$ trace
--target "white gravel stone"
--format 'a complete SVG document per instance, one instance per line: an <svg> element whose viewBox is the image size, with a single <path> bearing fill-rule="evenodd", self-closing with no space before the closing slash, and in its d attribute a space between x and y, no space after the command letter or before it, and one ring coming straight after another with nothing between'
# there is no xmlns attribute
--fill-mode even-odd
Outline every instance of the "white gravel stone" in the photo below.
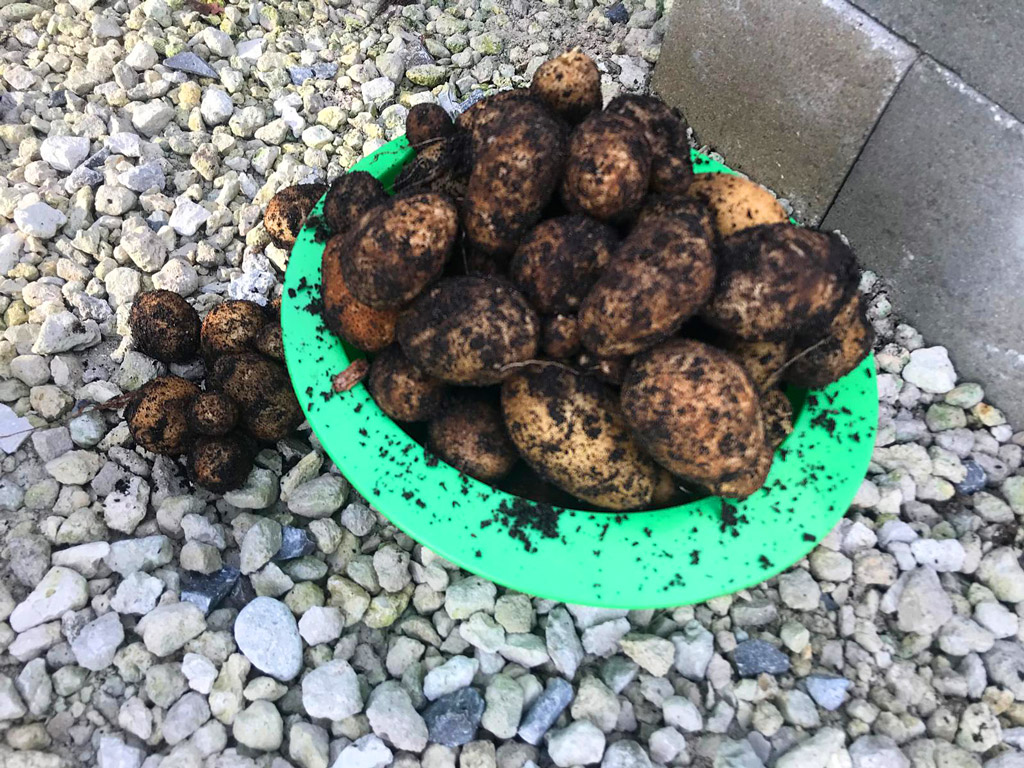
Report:
<svg viewBox="0 0 1024 768"><path fill-rule="evenodd" d="M662 711L664 719L667 724L675 727L686 733L692 733L700 731L703 727L703 719L695 704L688 699L680 696L671 696L662 704Z"/></svg>
<svg viewBox="0 0 1024 768"><path fill-rule="evenodd" d="M159 657L169 656L182 648L190 640L202 633L206 628L206 621L200 609L190 602L179 602L160 606L144 616L137 625L136 631L142 638L147 650L152 654Z"/></svg>
<svg viewBox="0 0 1024 768"><path fill-rule="evenodd" d="M179 235L189 237L195 235L198 231L211 217L211 212L204 207L185 198L178 198L167 224Z"/></svg>
<svg viewBox="0 0 1024 768"><path fill-rule="evenodd" d="M933 347L914 350L910 355L910 362L902 369L902 375L905 380L926 392L938 394L943 394L952 390L956 383L956 374L945 347Z"/></svg>
<svg viewBox="0 0 1024 768"><path fill-rule="evenodd" d="M342 720L363 710L363 702L356 674L348 662L338 659L326 663L309 672L302 680L302 700L305 711L313 718L328 718L334 720Z"/></svg>
<svg viewBox="0 0 1024 768"><path fill-rule="evenodd" d="M912 554L919 565L931 567L938 572L955 572L961 570L965 560L966 554L961 543L955 539L938 540L934 539L917 539L910 544Z"/></svg>
<svg viewBox="0 0 1024 768"><path fill-rule="evenodd" d="M979 580L989 588L998 599L1012 603L1024 602L1024 571L1020 564L1018 554L1012 549L1008 547L1001 547L992 550L982 558L977 573Z"/></svg>
<svg viewBox="0 0 1024 768"><path fill-rule="evenodd" d="M393 753L381 739L371 733L361 737L340 751L336 761L332 764L332 768L385 768L392 763Z"/></svg>
<svg viewBox="0 0 1024 768"><path fill-rule="evenodd" d="M86 669L97 671L105 669L112 664L116 653L124 639L125 633L121 621L116 612L110 611L84 626L78 634L71 642L71 649L78 664Z"/></svg>
<svg viewBox="0 0 1024 768"><path fill-rule="evenodd" d="M186 678L191 689L201 694L209 694L218 674L217 668L208 658L196 653L185 653L180 669Z"/></svg>
<svg viewBox="0 0 1024 768"><path fill-rule="evenodd" d="M1017 634L1019 627L1019 617L1000 603L992 601L978 602L974 607L974 620L989 631L998 639L1011 637Z"/></svg>
<svg viewBox="0 0 1024 768"><path fill-rule="evenodd" d="M951 600L943 589L934 570L929 567L921 567L910 573L900 593L897 606L897 614L899 627L902 631L923 634L931 634L935 632L952 617L953 610Z"/></svg>
<svg viewBox="0 0 1024 768"><path fill-rule="evenodd" d="M290 511L300 516L315 519L329 517L343 506L348 492L348 483L338 475L322 475L294 489L289 496L288 507Z"/></svg>
<svg viewBox="0 0 1024 768"><path fill-rule="evenodd" d="M279 748L283 740L283 719L274 704L265 700L259 700L254 702L236 716L232 728L232 734L237 741L253 750L271 752Z"/></svg>
<svg viewBox="0 0 1024 768"><path fill-rule="evenodd" d="M345 619L340 609L333 606L311 606L298 621L298 629L304 641L310 646L333 642L340 637L345 625Z"/></svg>
<svg viewBox="0 0 1024 768"><path fill-rule="evenodd" d="M445 610L453 620L466 619L478 611L493 613L497 589L494 584L474 576L469 576L455 583L451 584L445 596Z"/></svg>
<svg viewBox="0 0 1024 768"><path fill-rule="evenodd" d="M565 678L572 680L575 676L577 670L585 655L583 646L578 636L571 616L565 608L559 606L552 609L549 613L545 633L546 647L549 655L555 667Z"/></svg>
<svg viewBox="0 0 1024 768"><path fill-rule="evenodd" d="M175 116L175 109L163 101L159 99L145 103L139 104L132 113L132 124L143 136L153 137L165 128Z"/></svg>
<svg viewBox="0 0 1024 768"><path fill-rule="evenodd" d="M57 232L67 221L67 215L43 202L34 202L17 208L14 213L14 221L18 228L24 235L44 240L53 238Z"/></svg>
<svg viewBox="0 0 1024 768"><path fill-rule="evenodd" d="M398 749L420 752L426 747L428 739L428 729L423 717L416 711L406 690L396 681L386 681L376 687L370 695L366 710L366 715L373 733L390 745Z"/></svg>
<svg viewBox="0 0 1024 768"><path fill-rule="evenodd" d="M53 168L60 171L69 172L73 170L83 163L89 154L90 142L88 138L75 136L51 136L43 141L39 149L41 158Z"/></svg>
<svg viewBox="0 0 1024 768"><path fill-rule="evenodd" d="M56 566L49 570L32 592L14 609L9 618L10 625L13 630L20 633L44 623L61 617L65 612L82 608L87 602L89 597L86 580L78 573L68 568Z"/></svg>
<svg viewBox="0 0 1024 768"><path fill-rule="evenodd" d="M454 656L441 665L428 672L423 681L423 692L427 699L432 700L465 687L471 683L479 668L479 661L464 656Z"/></svg>
<svg viewBox="0 0 1024 768"><path fill-rule="evenodd" d="M600 762L604 754L606 741L604 733L593 724L585 720L580 720L572 723L567 727L553 734L548 744L548 753L554 764L560 768L579 765L592 765Z"/></svg>
<svg viewBox="0 0 1024 768"><path fill-rule="evenodd" d="M239 649L256 668L276 679L286 682L298 677L302 667L302 642L295 619L285 604L268 597L257 597L241 610L235 622L234 629L235 640Z"/></svg>

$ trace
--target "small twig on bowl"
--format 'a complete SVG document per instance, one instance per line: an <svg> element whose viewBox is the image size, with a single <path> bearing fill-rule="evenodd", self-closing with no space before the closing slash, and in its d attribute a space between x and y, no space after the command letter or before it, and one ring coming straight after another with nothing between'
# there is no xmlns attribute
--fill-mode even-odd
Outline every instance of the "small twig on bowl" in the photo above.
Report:
<svg viewBox="0 0 1024 768"><path fill-rule="evenodd" d="M353 361L341 372L332 377L332 388L334 392L339 393L345 392L350 390L363 380L369 371L369 363L364 359L358 359Z"/></svg>

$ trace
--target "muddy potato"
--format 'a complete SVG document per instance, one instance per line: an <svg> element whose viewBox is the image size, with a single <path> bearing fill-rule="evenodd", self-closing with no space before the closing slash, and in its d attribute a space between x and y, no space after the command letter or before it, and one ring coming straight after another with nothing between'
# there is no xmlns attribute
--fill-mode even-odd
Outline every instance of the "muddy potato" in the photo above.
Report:
<svg viewBox="0 0 1024 768"><path fill-rule="evenodd" d="M281 189L270 201L264 215L264 225L273 243L280 248L291 248L304 224L307 217L321 197L328 191L324 184L302 184Z"/></svg>
<svg viewBox="0 0 1024 768"><path fill-rule="evenodd" d="M188 411L188 423L191 430L200 435L213 436L222 436L231 431L237 423L239 418L239 409L234 400L222 392L208 391L199 394L191 404Z"/></svg>
<svg viewBox="0 0 1024 768"><path fill-rule="evenodd" d="M506 432L500 407L490 402L472 397L464 397L448 401L442 410L430 423L428 429L430 449L444 461L468 475L484 482L492 483L506 476L518 460L518 455Z"/></svg>
<svg viewBox="0 0 1024 768"><path fill-rule="evenodd" d="M761 399L761 406L765 427L766 442L770 450L776 450L793 430L793 413L792 406L787 396L781 389L773 388L763 393Z"/></svg>
<svg viewBox="0 0 1024 768"><path fill-rule="evenodd" d="M611 227L584 216L571 215L548 220L539 224L524 237L514 255L510 267L510 276L539 312L550 314L576 312L584 298L609 262L617 244L615 232Z"/></svg>
<svg viewBox="0 0 1024 768"><path fill-rule="evenodd" d="M666 218L653 219L647 226L633 230L613 256L611 261L584 300L578 313L582 346L601 357L612 357L634 354L669 336L702 308L710 296L714 284L715 259L710 245L695 220Z"/></svg>
<svg viewBox="0 0 1024 768"><path fill-rule="evenodd" d="M555 365L537 365L517 371L502 385L502 408L508 433L520 454L542 477L589 503L611 510L634 510L649 505L658 481L659 469L640 448L623 419L614 392L595 380Z"/></svg>
<svg viewBox="0 0 1024 768"><path fill-rule="evenodd" d="M651 191L679 195L686 191L694 179L690 147L687 136L688 126L682 116L657 97L648 95L624 94L610 100L605 112L619 114L633 120L640 126L651 149L652 162L651 169Z"/></svg>
<svg viewBox="0 0 1024 768"><path fill-rule="evenodd" d="M458 203L465 198L468 182L470 167L468 159L467 144L463 136L454 136L447 139L434 141L419 149L416 154L402 169L394 183L394 189L401 193L433 191L448 196Z"/></svg>
<svg viewBox="0 0 1024 768"><path fill-rule="evenodd" d="M201 344L203 353L209 360L224 354L255 349L256 340L268 319L263 307L251 301L243 300L227 300L212 308L203 320L201 331Z"/></svg>
<svg viewBox="0 0 1024 768"><path fill-rule="evenodd" d="M622 385L621 402L624 415L640 442L657 462L676 476L707 486L725 487L750 472L750 462L765 448L764 429L758 392L744 369L727 353L699 342L683 339L673 339L639 355L632 361Z"/></svg>
<svg viewBox="0 0 1024 768"><path fill-rule="evenodd" d="M543 63L536 71L531 82L530 91L542 101L555 113L571 123L578 123L590 113L601 109L602 102L600 76L596 63L588 56L577 49L562 54Z"/></svg>
<svg viewBox="0 0 1024 768"><path fill-rule="evenodd" d="M436 193L420 193L394 198L376 208L366 223L352 233L340 252L341 268L347 288L357 300L376 309L398 309L414 299L424 288L441 274L455 241L458 228L458 212L451 199Z"/></svg>
<svg viewBox="0 0 1024 768"><path fill-rule="evenodd" d="M439 412L447 387L444 383L424 372L408 360L398 345L392 345L377 356L371 365L366 385L374 400L384 413L398 421L418 422L430 420Z"/></svg>
<svg viewBox="0 0 1024 768"><path fill-rule="evenodd" d="M731 498L746 498L763 486L771 467L774 457L773 453L767 445L758 446L752 443L747 448L744 469L723 480L709 482L705 486L712 495Z"/></svg>
<svg viewBox="0 0 1024 768"><path fill-rule="evenodd" d="M858 276L853 252L836 236L786 224L773 224L744 230L726 239L719 250L718 271L714 293L700 315L711 325L736 337L753 340L776 340L803 333L825 333L831 320L856 288Z"/></svg>
<svg viewBox="0 0 1024 768"><path fill-rule="evenodd" d="M810 335L799 337L794 341L793 352L794 361L784 369L782 377L785 381L806 388L821 388L838 380L854 369L871 351L875 338L874 328L867 318L865 304L859 294L853 294L828 326L828 332L824 336ZM795 357L805 351L801 357Z"/></svg>
<svg viewBox="0 0 1024 768"><path fill-rule="evenodd" d="M233 399L239 405L241 425L254 437L260 440L277 440L286 437L302 423L304 417L297 401L286 371L283 367L255 353L237 353L221 356L214 365L210 377L210 383Z"/></svg>
<svg viewBox="0 0 1024 768"><path fill-rule="evenodd" d="M151 290L138 295L132 304L129 314L129 322L135 347L141 352L162 362L169 363L181 363L189 361L199 352L200 318L195 309L179 294L165 290Z"/></svg>
<svg viewBox="0 0 1024 768"><path fill-rule="evenodd" d="M399 318L396 335L404 353L419 368L441 380L452 384L482 386L499 383L510 374L510 367L533 358L539 346L540 320L523 296L509 284L499 279L477 276L445 278L425 293Z"/></svg>
<svg viewBox="0 0 1024 768"><path fill-rule="evenodd" d="M629 356L602 357L587 351L581 351L576 360L576 365L580 372L598 379L608 384L618 387L622 382L631 360Z"/></svg>
<svg viewBox="0 0 1024 768"><path fill-rule="evenodd" d="M601 112L591 115L574 130L569 142L569 151L561 186L562 198L569 210L586 214L601 220L618 221L627 219L638 210L648 189L652 165L651 150L643 133L632 120L619 115Z"/></svg>
<svg viewBox="0 0 1024 768"><path fill-rule="evenodd" d="M283 333L280 323L272 322L264 326L260 331L256 339L255 346L256 350L268 358L281 362L285 361L283 342Z"/></svg>
<svg viewBox="0 0 1024 768"><path fill-rule="evenodd" d="M724 238L744 229L761 225L789 222L788 216L776 198L767 190L755 182L736 175L721 173L699 174L688 189L688 194L704 201L709 207L717 232Z"/></svg>
<svg viewBox="0 0 1024 768"><path fill-rule="evenodd" d="M224 493L242 487L253 467L253 448L248 440L237 434L211 437L207 436L198 438L189 450L188 469L191 479L198 485L215 493Z"/></svg>
<svg viewBox="0 0 1024 768"><path fill-rule="evenodd" d="M163 376L152 380L137 391L124 413L131 435L137 444L154 453L170 456L179 456L187 450L192 437L188 422L188 413L191 403L199 393L198 387L188 380L175 376Z"/></svg>
<svg viewBox="0 0 1024 768"><path fill-rule="evenodd" d="M704 202L694 197L663 194L654 194L647 197L634 225L634 229L648 226L654 219L665 216L676 218L687 218L695 220L699 225L706 238L712 243L715 238L715 231L709 210Z"/></svg>
<svg viewBox="0 0 1024 768"><path fill-rule="evenodd" d="M281 318L282 297L279 295L269 301L264 308L266 314L269 321L279 323Z"/></svg>
<svg viewBox="0 0 1024 768"><path fill-rule="evenodd" d="M428 142L453 136L456 132L456 126L444 108L437 104L428 103L414 105L409 111L406 118L406 137L410 145L419 151L422 145Z"/></svg>
<svg viewBox="0 0 1024 768"><path fill-rule="evenodd" d="M533 113L543 106L528 89L513 89L499 92L484 98L472 105L457 117L455 122L457 129L463 132L469 137L471 154L474 160L479 159L487 147L489 141L506 122L514 122L525 116Z"/></svg>
<svg viewBox="0 0 1024 768"><path fill-rule="evenodd" d="M341 175L333 182L326 196L323 210L326 223L335 234L341 234L350 230L369 211L389 199L381 182L367 172L353 171Z"/></svg>
<svg viewBox="0 0 1024 768"><path fill-rule="evenodd" d="M566 359L574 355L580 348L579 330L576 315L552 315L542 319L542 350L546 356L556 359Z"/></svg>
<svg viewBox="0 0 1024 768"><path fill-rule="evenodd" d="M328 243L323 253L321 273L322 287L322 315L330 331L354 346L366 352L378 352L394 342L396 325L399 312L393 309L378 310L360 302L349 291L342 274L341 257L348 241L343 235L333 237Z"/></svg>
<svg viewBox="0 0 1024 768"><path fill-rule="evenodd" d="M771 341L752 341L728 337L720 342L719 346L731 353L747 371L756 386L763 391L779 380L783 368L789 359L789 340Z"/></svg>

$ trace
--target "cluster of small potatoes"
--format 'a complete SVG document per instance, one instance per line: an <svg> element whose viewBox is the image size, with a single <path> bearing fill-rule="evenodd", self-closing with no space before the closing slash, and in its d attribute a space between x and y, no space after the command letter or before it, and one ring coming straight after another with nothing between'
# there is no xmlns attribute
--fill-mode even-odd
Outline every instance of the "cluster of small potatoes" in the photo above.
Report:
<svg viewBox="0 0 1024 768"><path fill-rule="evenodd" d="M279 301L265 307L250 301L228 300L212 308L202 321L194 308L178 294L162 289L141 293L132 305L129 320L136 349L164 363L187 363L202 354L207 373L203 388L184 378L168 375L153 379L133 394L124 414L135 442L151 452L175 457L187 454L189 474L195 483L218 494L241 486L251 471L259 441L274 441L287 436L304 420L284 366Z"/></svg>
<svg viewBox="0 0 1024 768"><path fill-rule="evenodd" d="M323 221L331 232L322 260L323 315L330 330L374 357L366 386L383 412L403 423L425 422L429 449L466 474L496 484L525 462L527 473L596 508L629 511L671 504L683 486L743 498L764 484L775 449L793 427L783 383L817 388L851 371L870 349L872 335L857 294L857 268L852 252L835 236L793 226L772 194L744 178L719 174L694 175L684 119L654 96L618 96L602 109L598 69L586 55L573 50L540 66L529 89L501 92L477 102L453 122L439 106L422 104L409 111L406 136L417 153L394 182L393 197L368 173L342 175L327 191ZM293 187L273 202L265 222L275 238L293 242L317 190ZM502 487L545 500L523 482L521 478Z"/></svg>

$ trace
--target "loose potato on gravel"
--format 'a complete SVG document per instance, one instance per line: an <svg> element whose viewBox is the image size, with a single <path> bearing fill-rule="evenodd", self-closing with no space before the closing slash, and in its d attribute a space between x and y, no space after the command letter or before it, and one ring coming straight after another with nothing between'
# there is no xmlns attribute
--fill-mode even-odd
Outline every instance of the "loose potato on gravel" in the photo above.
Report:
<svg viewBox="0 0 1024 768"><path fill-rule="evenodd" d="M273 243L280 248L289 248L293 245L309 214L327 190L326 184L302 184L281 189L270 201L264 215L264 225Z"/></svg>
<svg viewBox="0 0 1024 768"><path fill-rule="evenodd" d="M838 237L786 224L773 224L744 230L725 240L719 252L718 274L713 295L702 311L703 319L716 328L743 339L776 340L803 333L825 333L832 319L857 287L857 267L852 252Z"/></svg>
<svg viewBox="0 0 1024 768"><path fill-rule="evenodd" d="M283 367L255 353L240 353L221 356L214 365L210 377L213 385L223 391L238 404L241 415L241 423L252 436L260 440L277 440L286 437L302 423L304 417L297 401L287 374Z"/></svg>
<svg viewBox="0 0 1024 768"><path fill-rule="evenodd" d="M513 365L533 358L539 346L540 320L523 296L510 285L499 279L475 276L446 278L422 296L400 317L396 331L397 338L409 360L426 372L447 383L482 386L498 383L508 376Z"/></svg>
<svg viewBox="0 0 1024 768"><path fill-rule="evenodd" d="M234 400L222 392L209 391L199 394L192 403L188 412L188 420L189 426L196 434L211 436L222 436L231 431L237 423L239 418L239 409Z"/></svg>
<svg viewBox="0 0 1024 768"><path fill-rule="evenodd" d="M266 325L262 328L256 339L255 344L256 350L265 356L269 358L283 363L285 361L283 341L283 333L280 323L274 322Z"/></svg>
<svg viewBox="0 0 1024 768"><path fill-rule="evenodd" d="M175 376L163 376L152 380L137 391L124 413L131 435L137 444L154 453L170 456L182 455L188 448L192 435L188 422L188 413L192 402L200 391L196 385L185 379Z"/></svg>
<svg viewBox="0 0 1024 768"><path fill-rule="evenodd" d="M694 179L691 152L687 136L688 126L679 114L657 97L647 95L625 94L612 99L605 111L612 114L618 114L634 120L641 128L651 150L652 159L651 174L651 191L679 195L685 192Z"/></svg>
<svg viewBox="0 0 1024 768"><path fill-rule="evenodd" d="M327 194L323 210L326 223L334 233L341 234L348 231L370 210L386 201L388 197L381 182L367 172L354 171L340 175L332 184Z"/></svg>
<svg viewBox="0 0 1024 768"><path fill-rule="evenodd" d="M399 346L395 345L388 348L373 360L367 381L367 387L374 400L384 413L398 421L416 422L430 420L439 412L447 387L444 383L426 373L409 361Z"/></svg>
<svg viewBox="0 0 1024 768"><path fill-rule="evenodd" d="M536 71L531 82L530 91L546 104L548 108L568 122L578 123L590 113L601 109L602 101L599 72L595 62L580 50L572 50L543 63Z"/></svg>
<svg viewBox="0 0 1024 768"><path fill-rule="evenodd" d="M253 450L249 441L235 434L216 437L200 437L190 449L188 459L188 470L193 482L215 493L223 493L242 487L253 467Z"/></svg>
<svg viewBox="0 0 1024 768"><path fill-rule="evenodd" d="M431 103L415 104L409 111L406 118L406 137L410 145L419 152L422 145L428 142L453 136L457 133L455 124L444 108L437 104Z"/></svg>
<svg viewBox="0 0 1024 768"><path fill-rule="evenodd" d="M621 402L624 415L642 445L656 461L675 475L705 485L734 490L729 484L740 479L750 471L751 463L765 448L764 429L758 392L744 369L727 353L693 340L674 339L638 355L630 365L622 385Z"/></svg>
<svg viewBox="0 0 1024 768"><path fill-rule="evenodd" d="M552 315L544 318L542 322L542 348L545 355L555 359L567 359L579 351L580 345L578 322L575 315Z"/></svg>
<svg viewBox="0 0 1024 768"><path fill-rule="evenodd" d="M538 225L526 235L515 252L510 267L510 276L539 312L550 314L576 312L584 298L609 262L618 243L614 229L604 224L580 215L571 215L547 220Z"/></svg>
<svg viewBox="0 0 1024 768"><path fill-rule="evenodd" d="M508 433L524 460L545 479L589 503L611 510L633 510L646 506L652 499L659 476L659 468L642 451L625 423L613 392L597 381L554 365L537 365L517 372L502 385L502 408Z"/></svg>
<svg viewBox="0 0 1024 768"><path fill-rule="evenodd" d="M244 300L228 300L212 308L203 320L201 332L201 344L203 353L207 358L212 359L224 354L253 350L260 332L268 320L265 310L255 302Z"/></svg>
<svg viewBox="0 0 1024 768"><path fill-rule="evenodd" d="M349 291L342 274L341 258L348 240L342 235L333 237L328 243L323 253L321 273L323 306L322 313L324 320L331 332L356 347L367 352L377 352L394 342L398 310L390 309L378 310L360 302Z"/></svg>
<svg viewBox="0 0 1024 768"><path fill-rule="evenodd" d="M692 220L665 218L653 219L646 227L634 230L617 250L608 266L584 300L578 314L582 345L602 358L634 354L669 336L705 305L714 286L715 260L711 247L697 223Z"/></svg>
<svg viewBox="0 0 1024 768"><path fill-rule="evenodd" d="M518 455L506 432L500 407L490 402L470 397L463 397L447 403L441 413L430 422L428 429L430 449L447 463L468 475L484 482L492 483L506 476L518 460Z"/></svg>
<svg viewBox="0 0 1024 768"><path fill-rule="evenodd" d="M823 336L808 335L795 339L793 347L793 362L784 369L782 379L788 382L805 388L820 388L837 381L855 368L870 352L874 344L875 334L873 327L866 317L866 309L860 295L855 293L845 304L830 324L827 333Z"/></svg>
<svg viewBox="0 0 1024 768"><path fill-rule="evenodd" d="M704 201L711 211L716 230L724 238L744 229L761 225L789 222L788 216L776 198L767 190L753 181L736 175L721 173L699 174L689 187L688 194Z"/></svg>
<svg viewBox="0 0 1024 768"><path fill-rule="evenodd" d="M341 248L341 267L345 282L354 297L364 304L380 310L400 308L416 297L427 285L440 276L454 243L458 229L458 211L450 198L434 193L420 193L391 199L375 209L372 217L360 228L352 232L349 241Z"/></svg>
<svg viewBox="0 0 1024 768"><path fill-rule="evenodd" d="M129 314L129 322L135 347L141 352L165 363L183 363L193 358L199 350L200 318L195 309L179 294L165 290L151 290L138 295L132 304Z"/></svg>
<svg viewBox="0 0 1024 768"><path fill-rule="evenodd" d="M561 192L563 200L570 211L585 213L598 219L609 221L620 221L628 218L638 210L649 187L652 163L651 149L644 135L635 122L623 116L602 112L590 116L573 131L569 144L569 152L562 181Z"/></svg>

